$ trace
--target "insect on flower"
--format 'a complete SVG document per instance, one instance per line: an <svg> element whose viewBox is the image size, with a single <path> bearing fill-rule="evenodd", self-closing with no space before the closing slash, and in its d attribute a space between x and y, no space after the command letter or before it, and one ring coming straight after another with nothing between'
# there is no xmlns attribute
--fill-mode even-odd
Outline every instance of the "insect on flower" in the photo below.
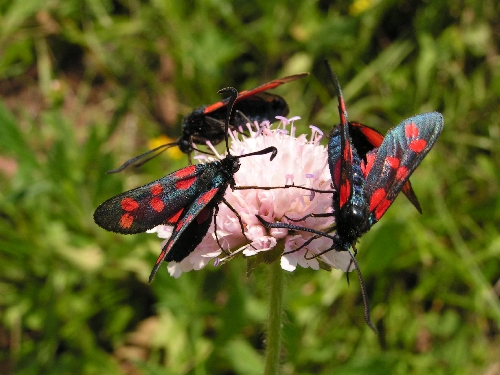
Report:
<svg viewBox="0 0 500 375"><path fill-rule="evenodd" d="M237 216L225 203L220 204L216 225L211 225L206 235L193 252L180 263L172 262L168 264L168 271L172 277L179 277L182 273L201 269L213 262L214 266L242 256L247 260L247 272L251 272L265 257L265 262L279 261L283 270L291 272L298 267L310 268L316 270L323 268L348 269L351 259L347 252L323 252L330 247L331 241L326 238L317 239L299 251L290 252L308 240L312 235L305 232L299 234L280 229L267 231L254 214L258 214L268 221L279 221L286 215L297 217L320 212L331 212L331 196L327 194L317 194L313 198L310 189L315 189L322 193L331 188L331 177L327 167L328 163L326 147L321 144L322 133L316 126L310 126L311 130L310 134L300 134L294 124L300 118L294 117L289 119L280 117L280 123L272 126L267 122L259 124L248 124L246 133L230 132L231 140L231 154L236 155L256 151L273 145L279 151L273 162L266 158L247 158L241 161L241 169L234 175L236 186L234 190L227 189L225 199L238 212L244 225L245 236L242 236ZM326 232L333 224L333 216L311 219L302 225ZM164 240L170 237L171 227L160 225L151 231ZM223 255L215 238L218 238L224 249L231 249L231 256ZM305 253L310 255L324 253L319 258L305 259ZM197 158L211 161L214 157L207 155L198 155ZM269 190L267 186L281 186ZM277 250L284 246L284 253ZM293 188L283 189L287 184Z"/></svg>
<svg viewBox="0 0 500 375"><path fill-rule="evenodd" d="M276 116L286 116L289 111L286 101L280 96L265 92L283 84L291 82L309 75L309 73L301 73L277 79L259 86L251 90L246 90L239 93L235 101L233 108L233 114L229 122L231 130L237 130L248 122L276 121ZM179 140L176 142L182 152L189 154L193 151L192 144L205 144L208 139L214 146L221 142L226 135L223 122L229 100L229 97L211 105L202 107L195 110L188 114L183 121L182 128L182 134Z"/></svg>
<svg viewBox="0 0 500 375"><path fill-rule="evenodd" d="M332 246L325 251L348 251L360 278L365 306L365 320L370 327L375 330L369 318L369 308L361 274L355 258L357 240L375 224L385 213L400 191L413 192L408 182L409 177L432 147L443 129L443 116L436 112L421 114L405 120L388 132L379 146L368 151L365 156L366 160L361 158L350 132L354 125L350 125L341 89L335 74L330 70L338 99L339 116L341 121L339 126L333 129L328 144L328 163L335 191L332 202L336 230L333 235L313 229L287 223L271 223L258 216L259 221L267 228L283 228L291 230L309 232L321 237L326 237L332 240ZM331 214L311 214L291 221L302 221L309 217L324 217ZM410 196L410 201L419 208L418 204Z"/></svg>
<svg viewBox="0 0 500 375"><path fill-rule="evenodd" d="M349 129L349 133L352 143L352 147L356 150L359 157L362 160L366 163L367 159L366 158L367 153L377 148L382 144L384 137L380 132L366 125L353 121L348 121ZM408 179L401 190L418 211L420 213L422 213L421 207L417 197L413 190L410 180ZM335 144L340 144L341 128L337 127L330 136L330 143Z"/></svg>
<svg viewBox="0 0 500 375"><path fill-rule="evenodd" d="M229 87L218 92L232 92L227 105L227 111L225 123L225 135L227 154L226 158L204 164L192 165L179 170L143 186L128 191L111 198L100 205L94 213L94 219L97 224L108 231L124 234L134 234L144 232L161 224L173 227L172 235L163 247L149 278L150 283L163 261L170 262L180 262L192 252L205 236L212 221L216 222L220 202L225 202L228 207L233 208L225 201L224 195L227 187L235 188L234 174L240 169L240 158L271 153L271 161L276 155L277 151L275 147L268 147L259 151L238 155L232 155L229 151L227 134L232 107L238 95L236 89ZM235 211L243 234L243 225L239 216Z"/></svg>
<svg viewBox="0 0 500 375"><path fill-rule="evenodd" d="M114 173L119 172L131 165L139 166L170 148L177 146L181 152L187 154L191 165L191 160L190 156L193 151L205 152L195 148L194 144L205 145L208 141L215 146L225 139L226 135L224 121L230 99L226 98L213 104L195 109L185 117L182 123L182 135L174 142L161 145L135 158L131 159L120 167L107 173ZM240 91L235 101L229 123L229 130L238 131L248 122L261 122L265 121L274 122L277 116L286 116L289 111L286 101L280 96L266 92L279 86L307 76L310 73L300 73L273 80L250 90Z"/></svg>

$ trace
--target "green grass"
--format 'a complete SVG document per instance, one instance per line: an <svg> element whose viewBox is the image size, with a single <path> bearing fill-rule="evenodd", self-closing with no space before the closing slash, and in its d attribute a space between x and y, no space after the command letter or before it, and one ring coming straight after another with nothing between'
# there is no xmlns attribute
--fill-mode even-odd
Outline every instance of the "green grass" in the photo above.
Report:
<svg viewBox="0 0 500 375"><path fill-rule="evenodd" d="M495 1L436 1L410 4L390 0L366 1L368 7L357 15L350 3L338 6L312 1L168 1L14 0L0 3L0 300L0 373L12 374L261 374L264 331L266 317L267 269L261 264L247 280L242 259L218 268L208 267L173 280L163 268L151 286L146 281L160 247L152 235L121 236L106 232L93 223L92 214L97 205L114 194L153 180L185 165L187 160L159 158L136 171L106 176L105 171L146 150L148 140L162 133L178 137L180 120L192 108L219 100L216 90L229 85L243 90L283 75L311 71L311 77L284 86L275 91L287 99L293 115L301 115L303 131L310 122L328 131L338 120L336 102L329 96L323 60L328 58L340 79L350 116L383 132L413 114L435 110L443 113L446 125L438 141L411 179L424 211L422 216L404 199L398 199L381 221L360 240L358 258L366 283L378 337L364 324L359 283L354 276L348 286L342 273L300 269L287 276L282 374L481 374L498 365L500 318L500 194L500 53L498 5Z"/></svg>

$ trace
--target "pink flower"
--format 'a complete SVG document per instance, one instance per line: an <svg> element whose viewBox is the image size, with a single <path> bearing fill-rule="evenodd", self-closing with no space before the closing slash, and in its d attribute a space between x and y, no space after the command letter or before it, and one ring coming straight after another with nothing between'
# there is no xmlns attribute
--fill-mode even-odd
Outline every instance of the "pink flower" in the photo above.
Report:
<svg viewBox="0 0 500 375"><path fill-rule="evenodd" d="M170 275L178 278L182 272L201 269L214 259L216 265L237 256L252 257L261 252L272 250L280 241L284 251L281 260L281 266L284 270L293 271L298 265L305 268L319 269L321 261L331 267L343 270L349 269L352 261L348 252L329 251L317 257L314 256L330 248L332 240L322 237L315 239L298 251L293 252L311 238L312 234L305 232L290 232L286 229L274 229L268 230L262 226L256 217L257 214L269 222L290 222L287 218L296 219L311 214L332 212L332 193L313 193L307 190L292 187L280 189L266 190L256 189L236 190L226 189L225 198L241 217L244 227L244 237L236 215L224 203L220 203L216 229L220 244L230 256L221 251L216 241L213 224L199 246L187 257L179 263L169 262L168 268ZM274 160L264 157L250 157L241 159L241 167L234 177L237 187L246 186L279 187L288 184L322 190L331 191L332 187L325 147L319 144L323 134L317 127L310 126L312 131L309 137L303 134L297 136L293 122L300 117L287 119L279 116L280 124L274 129L267 123L248 125L249 137L236 133L231 133L231 153L237 155L257 151L273 145L279 150ZM333 216L324 218L309 218L304 222L294 224L327 232L334 224ZM168 227L162 225L155 228L149 232L156 232L160 238L168 238L171 232ZM195 159L209 161L214 159L205 155L197 155ZM211 150L218 156L216 149Z"/></svg>

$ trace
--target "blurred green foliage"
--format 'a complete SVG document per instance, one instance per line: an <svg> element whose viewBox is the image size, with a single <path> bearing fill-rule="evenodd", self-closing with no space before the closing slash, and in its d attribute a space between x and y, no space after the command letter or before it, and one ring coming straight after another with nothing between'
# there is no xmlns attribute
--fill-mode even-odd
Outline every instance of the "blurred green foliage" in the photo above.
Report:
<svg viewBox="0 0 500 375"><path fill-rule="evenodd" d="M192 108L219 100L216 90L231 85L243 90L286 74L310 71L313 76L275 90L289 101L292 115L301 115L303 130L310 121L328 131L337 120L336 104L327 92L323 59L329 59L342 84L350 117L384 131L415 113L435 110L444 113L445 127L440 139L411 179L425 212L421 217L407 201L400 199L360 242L358 260L363 271L379 336L375 336L364 323L359 284L354 276L348 286L342 273L301 269L288 276L283 374L490 374L500 367L500 224L500 101L500 4L494 0L411 2L388 0L359 0L334 5L327 1L236 1L9 0L0 3L0 310L0 374L260 374L262 370L263 333L266 317L267 269L260 265L247 280L243 260L170 279L164 268L150 286L146 279L159 251L159 241L153 235L121 236L103 231L93 223L92 212L104 199L186 165L186 159L157 160L132 173L106 176L105 172L146 149L147 140L163 132L177 137L181 118Z"/></svg>

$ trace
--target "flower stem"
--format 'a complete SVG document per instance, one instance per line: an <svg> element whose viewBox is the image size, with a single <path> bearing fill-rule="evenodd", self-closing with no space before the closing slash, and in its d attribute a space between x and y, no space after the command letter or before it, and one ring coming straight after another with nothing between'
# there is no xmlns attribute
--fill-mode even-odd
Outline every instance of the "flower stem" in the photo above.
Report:
<svg viewBox="0 0 500 375"><path fill-rule="evenodd" d="M281 331L283 310L284 273L281 267L280 260L278 259L270 264L269 268L270 284L270 296L269 313L267 335L267 341L265 365L265 375L272 375L279 374L280 370L281 335Z"/></svg>

